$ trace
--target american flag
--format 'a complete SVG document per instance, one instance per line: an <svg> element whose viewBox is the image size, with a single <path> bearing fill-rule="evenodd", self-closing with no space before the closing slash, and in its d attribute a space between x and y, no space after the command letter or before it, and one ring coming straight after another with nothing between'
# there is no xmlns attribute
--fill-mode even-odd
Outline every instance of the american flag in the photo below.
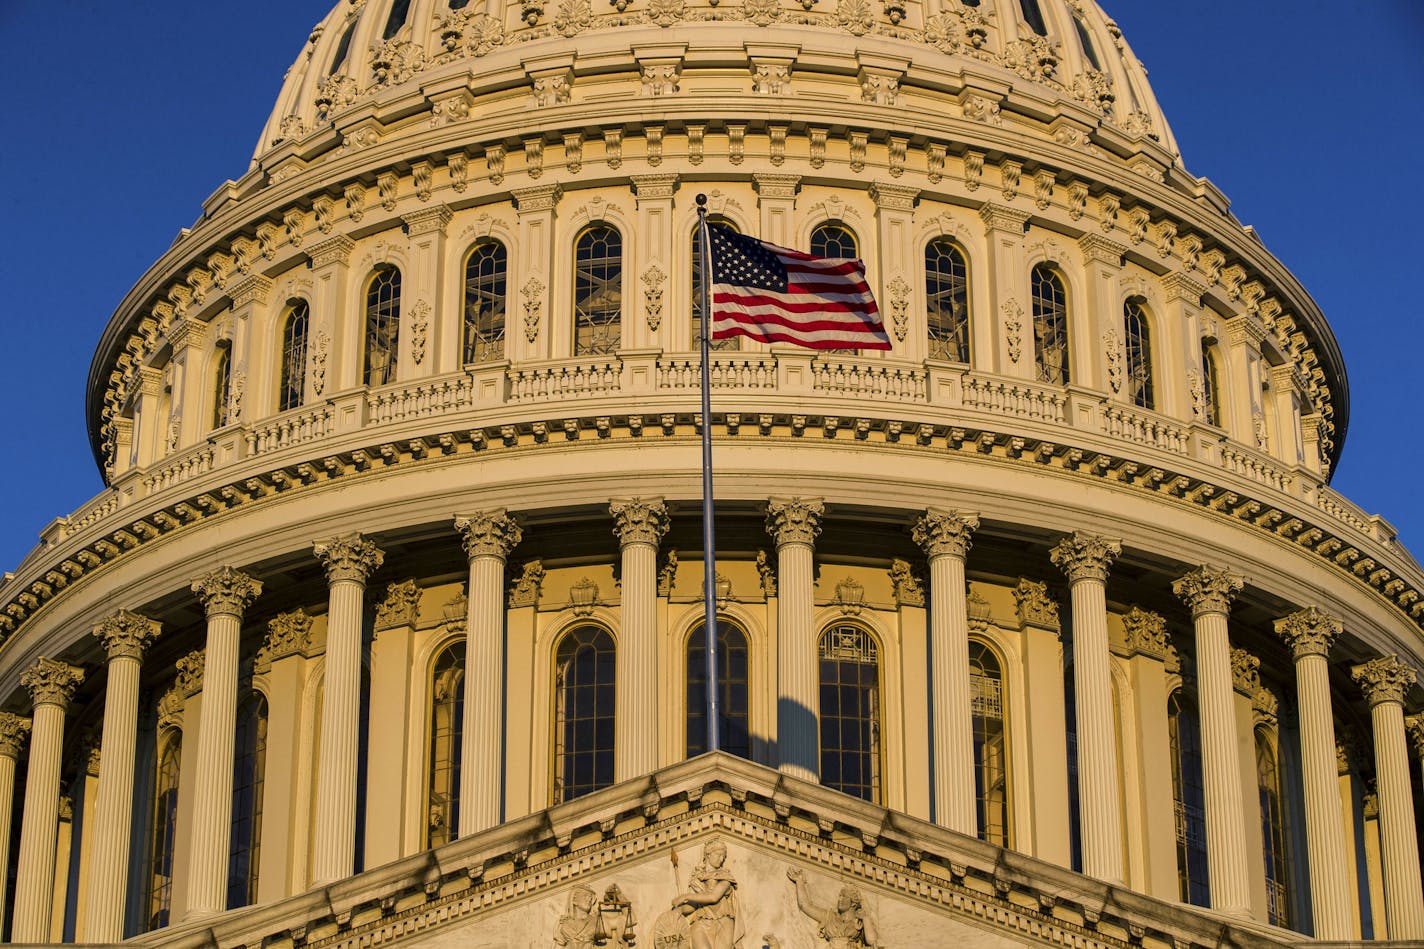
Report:
<svg viewBox="0 0 1424 949"><path fill-rule="evenodd" d="M822 258L763 242L715 224L709 224L712 279L712 338L718 339L741 335L764 342L787 342L815 349L891 349L891 345L865 277L865 267L859 259Z"/></svg>

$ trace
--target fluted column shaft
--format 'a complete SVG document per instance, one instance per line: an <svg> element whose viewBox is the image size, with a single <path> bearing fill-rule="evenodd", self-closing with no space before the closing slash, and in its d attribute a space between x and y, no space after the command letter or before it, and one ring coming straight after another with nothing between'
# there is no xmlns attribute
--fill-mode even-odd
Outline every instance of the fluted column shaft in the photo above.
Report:
<svg viewBox="0 0 1424 949"><path fill-rule="evenodd" d="M239 646L242 616L248 604L261 592L261 584L231 567L221 567L191 584L203 603L207 617L201 709L196 752L196 773L202 775L193 792L192 853L189 869L187 915L188 919L221 912L226 909L229 860Z"/></svg>
<svg viewBox="0 0 1424 949"><path fill-rule="evenodd" d="M1326 940L1345 940L1353 938L1350 895L1353 862L1347 859L1338 784L1335 733L1329 686L1327 653L1340 631L1340 622L1312 607L1275 622L1276 631L1293 650L1297 683L1303 787L1306 818L1307 851L1315 938Z"/></svg>
<svg viewBox="0 0 1424 949"><path fill-rule="evenodd" d="M1082 866L1085 874L1117 884L1124 880L1123 846L1112 689L1106 607L1106 580L1108 568L1121 549L1120 543L1078 532L1051 550L1052 560L1071 580L1073 651L1078 761Z"/></svg>
<svg viewBox="0 0 1424 949"><path fill-rule="evenodd" d="M29 737L31 726L30 720L9 712L0 712L0 866L8 866L13 816L14 781L19 753ZM0 931L4 930L6 901L0 898Z"/></svg>
<svg viewBox="0 0 1424 949"><path fill-rule="evenodd" d="M617 682L615 720L615 779L620 781L651 772L657 768L658 729L657 600L656 560L659 541L668 529L668 514L661 498L615 499L609 506L621 548L621 635L616 655Z"/></svg>
<svg viewBox="0 0 1424 949"><path fill-rule="evenodd" d="M158 631L157 624L145 617L122 611L102 621L93 632L105 644L108 662L95 823L91 832L92 848L88 872L88 891L82 938L88 942L117 942L123 939L124 913L128 879L140 677L142 656Z"/></svg>
<svg viewBox="0 0 1424 949"><path fill-rule="evenodd" d="M460 531L469 562L464 690L458 834L463 837L499 824L504 745L503 741L504 599L503 595L505 564L509 552L523 537L518 523L501 509L457 517L454 525Z"/></svg>
<svg viewBox="0 0 1424 949"><path fill-rule="evenodd" d="M43 658L21 676L21 683L31 693L34 703L28 770L20 842L11 939L14 943L44 943L50 940L59 810L60 775L65 715L75 690L83 679L83 673L61 662Z"/></svg>
<svg viewBox="0 0 1424 949"><path fill-rule="evenodd" d="M1202 567L1175 582L1173 589L1193 610L1202 752L1208 872L1211 907L1222 912L1245 916L1250 914L1250 881L1243 835L1242 815L1244 809L1228 625L1230 602L1243 586L1243 579L1225 571Z"/></svg>
<svg viewBox="0 0 1424 949"><path fill-rule="evenodd" d="M1403 696L1416 679L1415 671L1395 657L1382 657L1355 667L1354 678L1361 686L1370 705L1376 769L1387 928L1389 940L1424 940L1424 889L1421 885L1420 855L1416 835L1403 707Z"/></svg>
<svg viewBox="0 0 1424 949"><path fill-rule="evenodd" d="M778 708L777 742L780 771L810 781L819 781L819 671L816 632L814 628L814 540L819 534L824 505L819 499L771 499L768 509L767 528L776 541L778 559L777 650Z"/></svg>
<svg viewBox="0 0 1424 949"><path fill-rule="evenodd" d="M930 511L920 518L913 531L914 540L926 550L930 575L930 619L931 689L933 708L932 735L932 795L935 823L972 836L978 832L977 799L973 739L972 696L968 644L968 622L965 568L971 533L978 525L977 517L954 511Z"/></svg>
<svg viewBox="0 0 1424 949"><path fill-rule="evenodd" d="M317 794L311 874L313 886L348 878L354 871L360 716L360 684L363 602L367 577L383 563L383 553L357 533L314 544L314 551L325 567L329 586L329 597L320 740L317 764Z"/></svg>

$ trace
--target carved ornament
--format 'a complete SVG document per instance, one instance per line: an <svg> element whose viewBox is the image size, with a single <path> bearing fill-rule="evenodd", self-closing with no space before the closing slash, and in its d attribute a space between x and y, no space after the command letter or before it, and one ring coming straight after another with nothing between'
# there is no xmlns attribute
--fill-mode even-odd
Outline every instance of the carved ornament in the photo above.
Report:
<svg viewBox="0 0 1424 949"><path fill-rule="evenodd" d="M259 655L268 662L304 652L308 648L310 633L313 621L303 610L300 609L279 614L268 621L268 632Z"/></svg>
<svg viewBox="0 0 1424 949"><path fill-rule="evenodd" d="M1328 658L1329 650L1343 629L1339 620L1312 606L1275 621L1274 627L1276 632L1292 650L1295 661L1307 656Z"/></svg>
<svg viewBox="0 0 1424 949"><path fill-rule="evenodd" d="M541 560L535 559L524 564L519 577L514 580L508 596L508 606L512 608L533 607L537 606L544 577L546 572Z"/></svg>
<svg viewBox="0 0 1424 949"><path fill-rule="evenodd" d="M656 547L669 528L669 517L667 509L661 498L629 498L612 500L608 511L615 520L614 534L619 538L621 545L644 544Z"/></svg>
<svg viewBox="0 0 1424 949"><path fill-rule="evenodd" d="M313 546L314 555L322 562L329 583L352 581L364 584L371 573L380 567L384 561L384 554L373 542L364 539L358 532L316 542Z"/></svg>
<svg viewBox="0 0 1424 949"><path fill-rule="evenodd" d="M778 547L791 544L813 545L821 530L821 522L824 512L824 503L821 499L793 497L789 498L774 498L769 501L766 523L768 532L775 538Z"/></svg>
<svg viewBox="0 0 1424 949"><path fill-rule="evenodd" d="M1133 606L1122 618L1126 642L1131 655L1145 655L1167 663L1174 651L1167 628L1165 619L1159 614Z"/></svg>
<svg viewBox="0 0 1424 949"><path fill-rule="evenodd" d="M679 565L677 552L674 548L667 551L665 563L658 571L657 591L659 596L670 596L676 583L676 577Z"/></svg>
<svg viewBox="0 0 1424 949"><path fill-rule="evenodd" d="M1070 537L1063 540L1049 552L1054 565L1059 567L1071 581L1090 580L1106 582L1108 571L1112 563L1121 552L1121 542L1097 535L1077 531Z"/></svg>
<svg viewBox="0 0 1424 949"><path fill-rule="evenodd" d="M209 618L219 615L232 615L240 618L249 604L261 593L263 586L261 582L229 566L223 566L194 580L191 585L191 591L198 595Z"/></svg>
<svg viewBox="0 0 1424 949"><path fill-rule="evenodd" d="M48 704L66 708L78 687L84 681L85 675L82 670L61 661L43 657L19 676L20 683L31 695L35 706Z"/></svg>
<svg viewBox="0 0 1424 949"><path fill-rule="evenodd" d="M757 550L756 566L760 579L763 595L768 598L777 596L777 582L776 569L765 550Z"/></svg>
<svg viewBox="0 0 1424 949"><path fill-rule="evenodd" d="M1416 681L1417 673L1413 668L1400 660L1398 656L1382 656L1353 667L1351 671L1352 678L1361 688L1370 707L1388 702L1403 703L1405 694Z"/></svg>
<svg viewBox="0 0 1424 949"><path fill-rule="evenodd" d="M924 607L925 597L922 585L915 576L910 563L903 559L896 558L891 561L890 576L897 607Z"/></svg>
<svg viewBox="0 0 1424 949"><path fill-rule="evenodd" d="M507 514L504 509L493 509L455 517L454 526L461 536L468 559L473 560L478 557L493 557L503 561L522 540L522 529L517 519Z"/></svg>
<svg viewBox="0 0 1424 949"><path fill-rule="evenodd" d="M1174 594L1184 601L1191 609L1194 617L1208 613L1228 614L1233 600L1243 587L1245 579L1224 569L1202 566L1175 581L1172 587Z"/></svg>
<svg viewBox="0 0 1424 949"><path fill-rule="evenodd" d="M945 511L930 509L918 519L912 530L912 540L922 548L931 560L941 556L954 556L964 559L971 546L971 534L980 525L976 515L953 510Z"/></svg>
<svg viewBox="0 0 1424 949"><path fill-rule="evenodd" d="M1033 627L1059 632L1061 628L1058 606L1055 600L1050 596L1046 583L1021 578L1013 592L1020 628Z"/></svg>
<svg viewBox="0 0 1424 949"><path fill-rule="evenodd" d="M120 658L127 658L142 662L144 652L160 632L160 623L135 613L122 609L97 623L93 633L104 645L110 661Z"/></svg>
<svg viewBox="0 0 1424 949"><path fill-rule="evenodd" d="M405 626L414 627L418 621L421 589L413 578L399 583L393 583L388 586L385 598L377 605L374 623L375 630L383 630Z"/></svg>
<svg viewBox="0 0 1424 949"><path fill-rule="evenodd" d="M185 696L193 696L201 690L205 671L205 652L200 649L195 650L180 658L175 663L175 668L177 672L175 687Z"/></svg>
<svg viewBox="0 0 1424 949"><path fill-rule="evenodd" d="M1261 687L1259 673L1260 659L1245 650L1232 647L1230 651L1233 685L1236 691L1248 697L1253 697Z"/></svg>
<svg viewBox="0 0 1424 949"><path fill-rule="evenodd" d="M590 578L584 576L570 588L569 601L566 608L570 610L577 616L590 616L596 607L602 605L598 584Z"/></svg>
<svg viewBox="0 0 1424 949"><path fill-rule="evenodd" d="M15 759L27 744L32 725L31 719L9 712L0 712L0 756Z"/></svg>

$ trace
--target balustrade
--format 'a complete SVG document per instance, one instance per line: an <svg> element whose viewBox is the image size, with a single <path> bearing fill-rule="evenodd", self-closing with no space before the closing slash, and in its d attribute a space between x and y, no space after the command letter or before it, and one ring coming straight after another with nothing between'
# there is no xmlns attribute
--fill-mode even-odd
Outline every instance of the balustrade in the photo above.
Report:
<svg viewBox="0 0 1424 949"><path fill-rule="evenodd" d="M1036 420L1062 423L1066 421L1065 411L1066 397L1060 389L1014 380L1002 379L974 373L966 373L963 377L963 402L966 407L983 411Z"/></svg>
<svg viewBox="0 0 1424 949"><path fill-rule="evenodd" d="M579 396L602 395L616 392L621 389L622 362L617 359L600 359L596 361L573 361L525 369L511 369L508 376L510 385L509 400L514 403Z"/></svg>

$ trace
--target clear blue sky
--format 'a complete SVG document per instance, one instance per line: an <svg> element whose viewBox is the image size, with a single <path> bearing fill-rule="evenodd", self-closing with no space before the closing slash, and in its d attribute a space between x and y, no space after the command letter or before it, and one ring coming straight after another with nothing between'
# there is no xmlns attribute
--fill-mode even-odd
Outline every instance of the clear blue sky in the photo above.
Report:
<svg viewBox="0 0 1424 949"><path fill-rule="evenodd" d="M11 445L0 479L0 570L14 569L50 520L78 508L101 489L85 437L83 390L88 366L103 325L128 289L200 211L200 204L222 181L242 175L285 71L332 0L258 0L221 4L153 0L141 4L70 0L0 0L0 34L7 52L8 119L0 140L0 286L0 348L10 367L0 378L0 444ZM1363 508L1392 520L1417 555L1424 555L1421 436L1420 255L1418 233L1424 218L1424 192L1418 180L1424 145L1424 2L1403 0L1345 4L1323 0L1103 0L1150 73L1190 171L1213 180L1318 301L1338 335L1351 381L1352 419L1335 486Z"/></svg>

